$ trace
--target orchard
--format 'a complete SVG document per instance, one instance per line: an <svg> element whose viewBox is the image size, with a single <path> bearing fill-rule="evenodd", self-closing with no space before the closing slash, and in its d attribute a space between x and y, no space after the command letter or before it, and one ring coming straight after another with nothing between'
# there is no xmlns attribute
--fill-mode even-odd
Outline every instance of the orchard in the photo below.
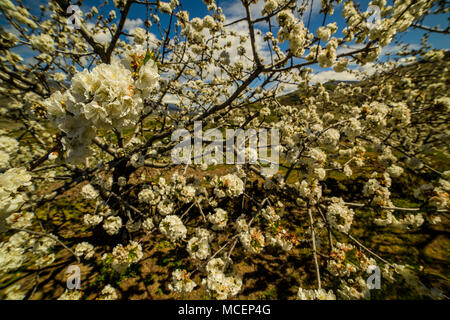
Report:
<svg viewBox="0 0 450 320"><path fill-rule="evenodd" d="M114 300L119 299L252 299L310 300L359 299L449 299L450 128L450 64L448 16L449 1L416 0L343 1L339 0L194 0L35 1L27 0L0 0L0 299Z"/></svg>

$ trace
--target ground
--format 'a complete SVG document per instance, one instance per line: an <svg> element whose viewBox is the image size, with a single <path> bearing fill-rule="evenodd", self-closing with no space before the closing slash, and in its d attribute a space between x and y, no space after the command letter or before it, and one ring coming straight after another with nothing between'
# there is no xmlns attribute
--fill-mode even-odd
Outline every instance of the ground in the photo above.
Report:
<svg viewBox="0 0 450 320"><path fill-rule="evenodd" d="M95 266L81 265L82 287L85 299L95 299L100 291L106 284L110 284L120 292L120 296L125 299L209 299L208 293L201 288L183 296L171 293L167 286L171 279L171 271L181 267L191 271L197 265L188 263L187 254L184 250L169 242L156 232L150 235L138 234L132 237L143 245L144 258L124 274L120 275L115 274L111 275L110 270L99 262L102 253L97 252L94 258L97 262ZM450 244L448 234L450 220L447 215L442 216L443 224L429 225L426 229L410 233L398 230L385 230L367 223L370 213L365 209L356 209L355 221L352 228L352 232L356 238L388 261L408 264L420 271L423 283L441 288L448 296L450 287L449 260ZM233 257L237 273L242 276L244 284L240 293L234 299L295 299L299 285L312 288L315 284L314 265L306 230L299 227L295 231L301 243L288 254L274 249L265 249L263 253L250 256L237 249ZM82 214L92 212L95 204L86 201L80 197L80 190L86 182L82 182L55 199L49 210L45 205L37 214L46 229L56 234L70 246L82 241L96 241L92 237L92 232L82 225L81 220ZM0 292L13 282L20 283L24 289L34 290L29 299L56 299L63 293L67 280L66 270L69 265L76 263L75 258L66 250L60 247L55 264L41 270L38 278L28 270L9 274L0 279ZM392 285L385 283L380 291L373 290L372 299L415 298L414 294L400 284ZM335 173L326 184L337 190L329 190L351 197L352 192L361 187L356 183L350 183ZM293 205L287 207L287 219L295 225L306 225L301 223L306 217L305 212ZM194 174L198 176L226 174L231 168L224 166L217 166L206 171L188 168L186 175ZM410 198L394 198L394 204L401 206L418 206ZM146 176L149 181L157 179L155 169L146 168ZM163 174L168 177L176 170L182 168L172 168ZM61 184L56 183L42 192L46 193ZM201 281L197 271L193 278L199 285ZM321 270L325 269L325 264L321 263ZM221 239L223 244L228 239ZM326 281L322 286L327 287Z"/></svg>

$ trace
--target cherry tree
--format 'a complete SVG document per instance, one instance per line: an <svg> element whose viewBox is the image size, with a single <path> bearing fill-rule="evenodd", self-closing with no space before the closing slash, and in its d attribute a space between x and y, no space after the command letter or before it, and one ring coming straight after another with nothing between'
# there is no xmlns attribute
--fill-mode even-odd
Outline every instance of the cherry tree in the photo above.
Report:
<svg viewBox="0 0 450 320"><path fill-rule="evenodd" d="M167 239L178 251L187 253L183 267L170 270L169 289L180 298L202 288L214 298L227 300L239 294L246 281L236 269L233 260L240 255L300 255L298 248L305 248L313 266L309 282L296 284L297 299L370 299L367 270L377 268L386 282L402 281L421 296L444 297L443 292L424 283L410 266L383 258L351 232L361 208L365 209L367 223L381 229L398 228L412 232L427 225L438 223L449 207L450 169L433 166L432 154L436 149L447 155L449 138L448 51L434 49L426 42L430 33L448 34L449 30L424 24L426 16L449 13L446 1L374 0L367 7L351 1L242 0L242 16L231 20L214 0L203 0L209 15L191 18L188 1L114 0L114 9L106 13L106 3L97 8L64 0L53 0L40 7L40 15L34 14L21 1L0 0L2 27L0 31L0 86L2 118L15 125L0 130L0 215L6 232L0 246L0 276L24 269L36 275L32 289L26 291L12 282L5 295L13 299L29 298L38 287L40 270L56 263L58 248L69 252L78 264L107 266L112 273L122 274L140 262L150 248L141 245L142 237ZM279 130L279 143L261 147L279 153L278 172L270 174L263 170L273 163L257 160L231 165L225 174L207 174L218 162L211 157L189 155L187 163L174 163L171 154L180 141L172 137L180 129L188 134L187 142L195 143L195 127L199 122L206 129ZM81 196L94 206L80 221L93 235L84 241L60 235L57 229L48 230L45 217L61 196L78 186ZM395 205L391 198L391 184L408 175L421 182L412 194L422 205L413 209ZM402 59L383 60L382 51L394 43L396 36L412 29L426 32L420 48L411 49L406 43L397 54ZM340 83L332 91L313 79L321 68L339 73L358 74L361 81L353 85ZM329 177L337 174L361 186L357 192L344 195L336 191ZM146 28L125 29L132 8L139 8ZM99 290L98 299L117 299L118 292L111 282ZM280 96L293 89L299 90L296 101L282 104ZM60 299L82 299L83 290L65 290ZM227 141L210 137L200 141L200 148ZM335 10L340 6L346 26L338 25ZM320 15L321 27L311 28L312 14ZM372 170L365 176L354 174L365 168ZM245 159L252 158L252 148L245 150ZM83 7L83 12L75 11L73 4ZM244 144L250 143L251 135L244 137ZM380 16L373 20L374 7ZM238 148L233 139L231 152ZM50 192L41 192L51 185Z"/></svg>

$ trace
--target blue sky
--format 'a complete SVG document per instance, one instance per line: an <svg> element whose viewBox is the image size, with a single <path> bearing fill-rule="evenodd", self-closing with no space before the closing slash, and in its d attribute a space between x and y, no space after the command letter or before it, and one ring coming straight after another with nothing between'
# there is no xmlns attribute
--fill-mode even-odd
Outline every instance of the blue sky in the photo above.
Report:
<svg viewBox="0 0 450 320"><path fill-rule="evenodd" d="M239 0L221 0L216 1L223 9L228 22L244 16L245 12ZM146 18L146 13L145 6L137 4L133 4L131 9L126 26L128 32L137 27L144 27L143 23ZM190 18L197 17L203 17L207 14L212 14L207 9L202 0L191 0L187 1L179 1L183 3L183 9L189 11ZM81 8L83 12L87 12L91 6L96 6L101 14L107 16L111 10L115 10L117 14L117 23L120 17L119 11L114 5L112 0L106 5L102 5L104 0L86 0ZM413 46L418 46L425 31L417 29L412 29L397 36L396 39L409 43ZM345 26L345 22L342 16L342 4L336 7L333 15L327 18L325 24L332 22L336 22L338 26L338 31L334 36L339 37L343 36L341 32ZM449 49L449 35L431 33L429 40L429 44L438 49ZM313 13L311 20L310 30L314 32L318 27L322 25L323 16L318 14L320 7L321 0L314 0ZM442 28L448 27L448 16L440 15L427 18L423 24L430 26L438 25ZM31 13L35 15L40 15L39 4L45 4L47 1L29 0L23 0L24 5L29 8ZM316 72L322 72L323 78L338 76L330 69L322 69L316 66L312 68ZM252 6L252 13L254 17L259 17L264 0L260 0L258 4ZM383 54L389 52L395 53L399 48L393 41L389 46L384 48ZM26 58L34 54L25 48L17 50ZM168 24L169 15L160 15L162 27ZM369 0L357 2L362 10L366 10L368 6ZM266 23L262 23L257 26L263 33L268 31ZM156 26L152 26L150 31L156 35L160 34ZM346 73L340 75L344 81L346 76L352 77ZM1 24L6 27L4 18L0 18ZM394 1L388 1L389 5ZM318 78L319 82L324 79Z"/></svg>

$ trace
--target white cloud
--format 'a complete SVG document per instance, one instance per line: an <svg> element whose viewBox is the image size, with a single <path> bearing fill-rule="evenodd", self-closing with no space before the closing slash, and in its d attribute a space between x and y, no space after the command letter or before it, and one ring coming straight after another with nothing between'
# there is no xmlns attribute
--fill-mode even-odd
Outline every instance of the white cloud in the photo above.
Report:
<svg viewBox="0 0 450 320"><path fill-rule="evenodd" d="M249 35L248 25L246 21L232 25L226 29L228 30L236 32L238 36L232 38L232 47L228 50L230 54L232 63L239 61L244 62L244 66L249 65L249 60L243 57L237 55L237 47L241 45L246 49L246 56L253 58L251 43L250 39L246 39L248 40L242 44L240 44L240 35ZM264 63L268 63L270 58L270 52L268 51L267 44L263 38L263 32L255 27L255 43L256 51L259 55L264 61ZM224 43L230 39L228 38L222 42ZM260 32L258 35L258 30Z"/></svg>
<svg viewBox="0 0 450 320"><path fill-rule="evenodd" d="M409 65L415 63L417 59L416 58L415 56L410 56L412 57L404 57L399 59L399 65Z"/></svg>
<svg viewBox="0 0 450 320"><path fill-rule="evenodd" d="M233 64L237 62L241 62L245 68L253 66L253 55L251 43L249 38L243 43L240 42L240 35L248 35L248 25L246 21L242 21L225 28L227 32L235 32L237 36L228 36L225 38L219 38L217 44L221 47L225 47L226 42L231 42L231 47L223 49L229 54L230 60L230 64ZM270 63L270 53L264 40L262 31L258 34L259 29L255 28L255 45L256 51L265 64ZM203 77L206 80L212 80L214 74L219 74L223 72L220 68L210 64L207 69L208 75ZM245 56L240 56L237 49L240 45L245 48ZM219 56L222 51L214 51L213 56L214 60L219 60ZM206 39L209 39L210 35L208 30L204 29L202 32L206 37ZM189 48L188 50L191 56L196 56Z"/></svg>
<svg viewBox="0 0 450 320"><path fill-rule="evenodd" d="M181 100L180 99L180 98L175 95L169 93L165 95L162 102L164 103L179 104Z"/></svg>
<svg viewBox="0 0 450 320"><path fill-rule="evenodd" d="M382 49L381 55L391 54L391 55L396 53L402 50L403 49L403 45L400 45L392 44L387 46ZM421 45L417 44L409 44L408 49L419 49Z"/></svg>
<svg viewBox="0 0 450 320"><path fill-rule="evenodd" d="M282 96L284 95L295 91L298 90L298 85L296 84L284 84L284 90L277 96Z"/></svg>
<svg viewBox="0 0 450 320"><path fill-rule="evenodd" d="M36 56L40 53L39 51L35 50L34 50L29 46L21 46L13 48L12 47L11 51L19 55L24 59L24 63L29 65L34 63L37 61L33 58Z"/></svg>
<svg viewBox="0 0 450 320"><path fill-rule="evenodd" d="M99 30L101 31L97 31L93 36L93 37L95 41L104 44L110 42L112 37L111 36L110 32L107 30ZM87 23L86 26L88 29L92 31L94 29L95 25L92 23Z"/></svg>
<svg viewBox="0 0 450 320"><path fill-rule="evenodd" d="M136 19L127 19L124 25L124 30L126 30L130 35L136 28L140 27L144 29L145 29L144 23L142 19L138 18ZM152 48L156 48L158 45L158 39L154 33L150 32L149 33L149 39L148 37L149 43L149 47ZM133 40L133 37L129 37L129 39ZM144 41L144 46L146 46L146 41Z"/></svg>
<svg viewBox="0 0 450 320"><path fill-rule="evenodd" d="M246 17L246 13L245 9L240 0L236 0L229 5L223 7L224 12L226 16L233 20L240 18ZM262 17L261 11L262 11L264 5L264 1L258 1L258 3L257 4L253 4L250 6L250 10L252 17L252 19L256 19Z"/></svg>
<svg viewBox="0 0 450 320"><path fill-rule="evenodd" d="M4 31L5 32L9 32L17 36L18 37L22 36L21 35L21 33L15 28L10 25L6 25L8 26L1 26Z"/></svg>
<svg viewBox="0 0 450 320"><path fill-rule="evenodd" d="M316 0L316 1L309 2L307 7L305 11L304 10L303 21L306 23L308 21L309 17L309 13L311 9L311 5L312 5L311 18L312 20L316 14L317 16L319 12L322 7L322 5L321 1ZM301 5L303 1L297 1L298 5Z"/></svg>
<svg viewBox="0 0 450 320"><path fill-rule="evenodd" d="M103 31L96 33L93 37L97 42L105 44L105 43L109 43L111 40L111 34L107 31Z"/></svg>
<svg viewBox="0 0 450 320"><path fill-rule="evenodd" d="M336 50L337 55L344 54L357 50L364 48L366 46L363 44L351 44L353 45L349 45L346 47L338 47L337 52Z"/></svg>
<svg viewBox="0 0 450 320"><path fill-rule="evenodd" d="M358 80L356 76L356 74L346 71L338 73L333 70L327 70L329 71L324 71L316 73L311 76L311 82L314 83L321 82L319 83L324 83L326 82L335 80L336 81L353 81Z"/></svg>
<svg viewBox="0 0 450 320"><path fill-rule="evenodd" d="M127 19L125 22L124 26L124 30L128 31L130 33L135 29L139 27L143 27L144 25L144 23L142 19L138 18L136 19Z"/></svg>
<svg viewBox="0 0 450 320"><path fill-rule="evenodd" d="M246 16L246 12L240 0L235 0L230 4L226 4L228 5L223 7L224 13L230 18L235 19L242 18ZM250 7L250 11L253 19L257 19L262 17L262 11L265 3L263 0L259 0L256 4L252 4ZM317 0L309 2L305 11L303 18L307 20L309 16L309 12L312 4L312 15L318 14L318 13L321 8L321 1ZM300 7L304 2L303 0L297 0L297 6Z"/></svg>
<svg viewBox="0 0 450 320"><path fill-rule="evenodd" d="M341 72L336 72L333 70L328 70L319 72L311 75L311 82L314 83L320 82L325 83L329 81L357 81L361 80L365 76L370 76L376 72L376 63L370 62L362 66L358 66L355 68L351 68L347 71Z"/></svg>

